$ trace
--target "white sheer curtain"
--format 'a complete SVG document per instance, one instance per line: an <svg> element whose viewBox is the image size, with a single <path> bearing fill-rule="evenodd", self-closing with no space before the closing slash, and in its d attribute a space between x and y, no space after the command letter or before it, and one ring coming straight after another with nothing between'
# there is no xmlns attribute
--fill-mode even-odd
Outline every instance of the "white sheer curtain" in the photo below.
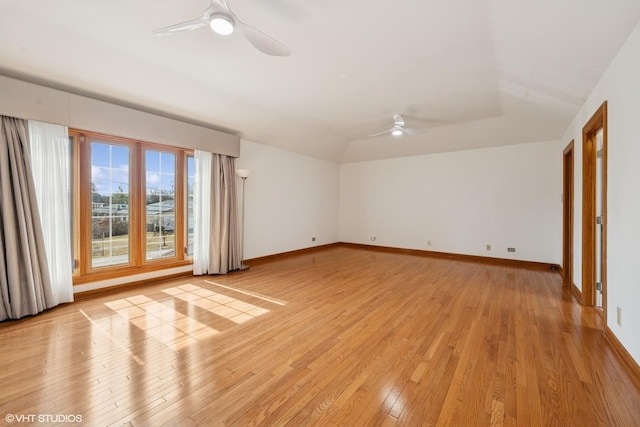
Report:
<svg viewBox="0 0 640 427"><path fill-rule="evenodd" d="M32 171L41 220L46 253L52 288L52 293L56 304L73 301L71 230L71 161L70 144L67 127L34 121L28 122Z"/></svg>
<svg viewBox="0 0 640 427"><path fill-rule="evenodd" d="M211 202L211 189L210 191L211 179L212 154L204 151L194 150L195 167L194 204L193 209L194 213L194 242L193 273L196 275L208 274L209 270L209 260L210 256L209 252L211 231L210 230Z"/></svg>

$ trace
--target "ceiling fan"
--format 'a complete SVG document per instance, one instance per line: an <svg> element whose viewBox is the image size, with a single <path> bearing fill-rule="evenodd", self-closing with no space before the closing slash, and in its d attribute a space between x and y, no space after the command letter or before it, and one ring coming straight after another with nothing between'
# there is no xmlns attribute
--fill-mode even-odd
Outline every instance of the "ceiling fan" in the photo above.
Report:
<svg viewBox="0 0 640 427"><path fill-rule="evenodd" d="M390 133L394 136L400 136L404 134L410 135L414 135L419 134L426 131L423 129L415 129L405 128L405 122L403 118L400 114L394 114L393 117L394 123L393 127L384 131L368 135L370 137L378 136L383 134Z"/></svg>
<svg viewBox="0 0 640 427"><path fill-rule="evenodd" d="M265 54L273 56L287 56L291 53L290 49L272 37L241 21L236 14L232 12L228 5L226 0L211 0L210 6L204 11L203 15L199 18L154 30L154 34L159 36L170 35L177 33L195 30L204 26L208 26L216 33L222 35L229 35L233 33L236 28L240 31L255 48Z"/></svg>

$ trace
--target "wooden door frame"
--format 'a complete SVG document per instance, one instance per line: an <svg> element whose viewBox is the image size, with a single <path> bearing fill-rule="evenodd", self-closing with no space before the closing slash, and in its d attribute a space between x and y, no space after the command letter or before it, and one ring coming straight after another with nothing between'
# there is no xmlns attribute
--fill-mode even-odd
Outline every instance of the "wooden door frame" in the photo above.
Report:
<svg viewBox="0 0 640 427"><path fill-rule="evenodd" d="M582 197L582 286L583 304L590 306L595 306L596 286L595 282L596 268L596 232L595 228L596 218L596 135L601 128L603 132L602 202L602 284L604 321L605 327L607 322L607 289L606 285L607 269L607 169L607 147L608 143L607 114L607 102L605 100L583 128L582 136L583 140L582 167L583 184Z"/></svg>
<svg viewBox="0 0 640 427"><path fill-rule="evenodd" d="M562 259L563 287L573 291L573 266L574 248L573 244L574 216L574 140L572 140L563 151L563 240Z"/></svg>

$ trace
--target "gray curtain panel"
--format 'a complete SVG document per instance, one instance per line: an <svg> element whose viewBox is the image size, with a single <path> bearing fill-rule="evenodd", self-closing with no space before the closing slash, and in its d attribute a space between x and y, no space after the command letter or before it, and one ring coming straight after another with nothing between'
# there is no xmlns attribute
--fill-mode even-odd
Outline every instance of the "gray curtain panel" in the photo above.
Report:
<svg viewBox="0 0 640 427"><path fill-rule="evenodd" d="M10 117L0 116L0 273L0 320L20 318L27 315L36 314L55 305L48 268L41 226L29 157L27 121Z"/></svg>
<svg viewBox="0 0 640 427"><path fill-rule="evenodd" d="M235 178L234 158L213 153L212 164L211 205L211 228L209 274L225 274L241 267L241 258L238 231L237 210L237 200Z"/></svg>

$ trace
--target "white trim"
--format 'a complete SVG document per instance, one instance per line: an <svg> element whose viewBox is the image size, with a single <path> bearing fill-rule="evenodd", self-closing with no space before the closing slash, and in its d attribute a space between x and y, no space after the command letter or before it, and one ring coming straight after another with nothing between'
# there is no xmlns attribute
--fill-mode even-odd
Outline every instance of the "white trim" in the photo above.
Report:
<svg viewBox="0 0 640 427"><path fill-rule="evenodd" d="M191 149L199 149L238 158L240 152L240 137L235 135L209 128L119 105L0 75L0 114L20 118L62 125L83 130Z"/></svg>

